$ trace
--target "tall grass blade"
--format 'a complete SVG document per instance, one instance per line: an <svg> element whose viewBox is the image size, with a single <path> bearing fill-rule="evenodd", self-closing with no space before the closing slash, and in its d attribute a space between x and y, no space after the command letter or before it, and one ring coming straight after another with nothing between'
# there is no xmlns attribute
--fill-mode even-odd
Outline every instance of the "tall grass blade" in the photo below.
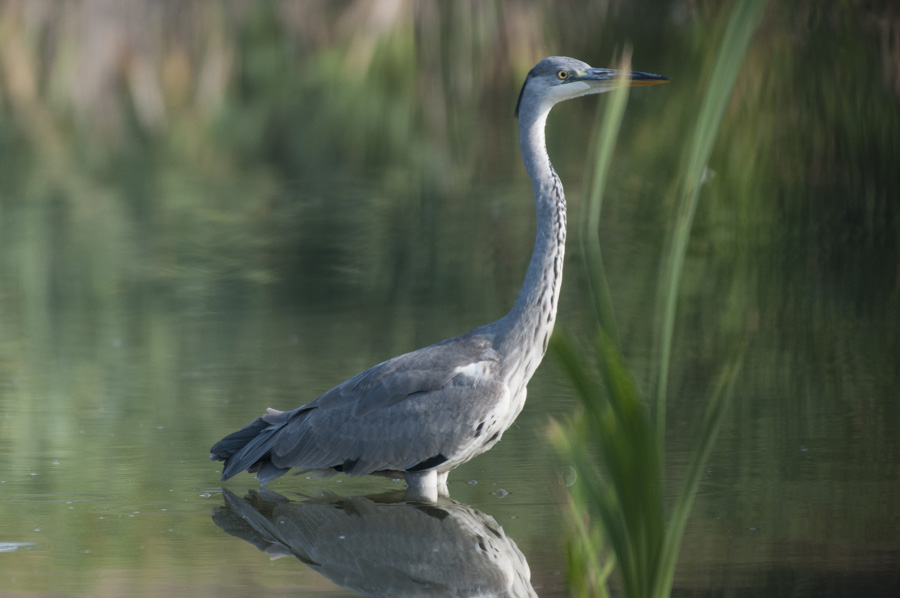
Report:
<svg viewBox="0 0 900 598"><path fill-rule="evenodd" d="M613 552L625 596L659 598L670 596L677 558L687 519L725 410L730 401L741 360L737 359L724 370L706 407L683 487L677 497L668 523L665 517L663 480L667 382L678 292L687 246L705 167L749 42L762 14L765 0L740 0L731 16L687 152L680 178L677 213L666 261L660 273L657 311L660 324L658 373L653 385L651 409L644 403L619 351L615 324L599 247L599 227L602 195L627 96L627 87L619 87L607 105L603 127L598 139L596 165L586 212L582 241L599 329L592 352L581 351L570 336L562 332L553 337L552 347L585 408L584 415L564 429L555 425L551 437L558 451L571 461L578 477L578 488L571 493L575 515L591 527L580 531L569 555L597 562L606 546ZM570 566L570 574L580 576L575 588L579 595L607 595L605 576L595 579L588 573L590 565ZM604 569L608 569L614 559L607 558ZM596 451L599 467L590 456Z"/></svg>
<svg viewBox="0 0 900 598"><path fill-rule="evenodd" d="M665 536L661 471L654 445L653 427L646 408L614 342L600 329L593 352L579 350L570 336L563 333L553 336L553 348L585 407L585 417L571 425L570 434L557 436L554 441L559 451L570 459L578 475L578 491L573 493L576 507L598 520L603 530L603 539L612 548L627 595L646 596L655 580L648 572L656 571ZM596 447L600 462L599 468L594 464L589 447ZM595 356L589 361L585 354Z"/></svg>
<svg viewBox="0 0 900 598"><path fill-rule="evenodd" d="M658 596L667 596L671 588L683 533L705 468L720 426L724 414L733 397L734 383L742 366L744 351L720 374L715 391L708 401L703 419L698 429L698 439L688 463L688 470L683 488L677 495L667 528L662 553L659 575L657 579L659 586L651 595Z"/></svg>
<svg viewBox="0 0 900 598"><path fill-rule="evenodd" d="M766 4L765 0L741 0L736 6L724 35L721 46L687 151L687 159L682 171L677 212L671 244L666 253L667 258L660 275L657 320L661 322L659 345L659 360L654 389L654 415L658 447L663 451L665 439L667 385L668 379L677 300L687 247L705 171L720 124L731 95L750 40L758 25Z"/></svg>
<svg viewBox="0 0 900 598"><path fill-rule="evenodd" d="M582 249L588 274L587 278L596 316L600 325L618 346L618 338L613 307L603 264L599 232L602 201L610 166L629 94L629 85L619 85L611 92L609 100L605 103L603 119L597 122L602 123L592 154L596 156L587 200L582 214L583 230L580 236ZM626 54L618 68L624 73L630 71L630 52Z"/></svg>

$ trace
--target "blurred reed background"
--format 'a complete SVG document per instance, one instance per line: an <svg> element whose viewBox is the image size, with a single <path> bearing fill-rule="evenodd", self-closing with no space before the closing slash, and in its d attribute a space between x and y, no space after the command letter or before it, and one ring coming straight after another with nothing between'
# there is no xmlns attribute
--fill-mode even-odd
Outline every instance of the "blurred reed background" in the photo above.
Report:
<svg viewBox="0 0 900 598"><path fill-rule="evenodd" d="M454 3L368 2L121 2L94 0L70 3L10 1L2 2L2 117L4 222L24 232L4 231L23 259L7 265L38 306L47 302L48 279L70 276L64 293L113 296L124 286L188 277L200 286L224 279L273 282L297 289L302 267L323 268L321 254L371 275L355 281L368 293L396 277L380 269L433 235L428 229L404 247L353 220L371 220L284 192L296 185L319 197L340 184L389 199L394 205L377 205L379 223L410 217L412 209L452 209L422 194L445 194L462 212L474 178L515 169L519 156L509 150L510 97L532 64L553 48L607 65L627 41L636 49L636 59L677 78L679 92L651 99L666 114L629 134L622 143L647 145L647 135L659 140L630 177L665 181L675 168L671 155L683 136L715 43L719 3L671 2ZM897 273L867 271L865 254L835 255L833 238L851 236L884 244L874 249L897 253L892 169L897 152L895 101L900 88L900 45L896 12L890 3L849 2L836 5L802 2L772 7L743 69L716 156L730 176L710 181L729 206L709 206L698 222L732 218L737 239L760 237L778 254L786 253L770 237L807 233L811 261L838 276L858 276L889 291ZM656 196L623 208L652 220L669 218ZM569 156L582 152L575 140L556 148L562 170L582 171ZM784 218L831 229L778 231ZM77 246L77 252L50 256L53 237ZM333 246L346 228L353 228L355 245ZM420 179L396 181L399 163ZM445 269L421 268L432 277L454 276Z"/></svg>

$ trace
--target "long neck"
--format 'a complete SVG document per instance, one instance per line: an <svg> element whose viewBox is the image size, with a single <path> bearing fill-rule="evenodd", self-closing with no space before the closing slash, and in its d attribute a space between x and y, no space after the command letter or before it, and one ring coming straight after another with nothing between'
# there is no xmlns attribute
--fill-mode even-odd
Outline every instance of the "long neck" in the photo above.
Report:
<svg viewBox="0 0 900 598"><path fill-rule="evenodd" d="M561 183L553 169L546 150L544 130L549 107L529 106L527 110L520 113L519 124L520 144L525 165L532 179L537 213L537 230L534 251L528 268L523 286L511 311L499 323L497 349L503 357L507 379L520 381L523 386L528 382L544 355L555 321L562 276L566 234L566 204Z"/></svg>

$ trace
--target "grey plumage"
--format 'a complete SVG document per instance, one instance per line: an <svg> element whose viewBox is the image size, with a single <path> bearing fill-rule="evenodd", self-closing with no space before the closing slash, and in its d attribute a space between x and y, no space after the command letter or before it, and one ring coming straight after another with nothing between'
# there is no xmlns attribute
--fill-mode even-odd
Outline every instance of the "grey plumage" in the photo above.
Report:
<svg viewBox="0 0 900 598"><path fill-rule="evenodd" d="M295 467L359 475L378 473L404 477L412 488L444 487L448 471L492 447L524 408L527 384L544 355L555 321L562 276L566 234L566 205L562 185L552 166L545 148L544 129L548 113L554 104L572 97L611 90L617 71L593 68L572 58L553 57L542 60L528 73L516 110L523 161L533 182L538 224L535 246L522 288L511 311L499 320L443 342L385 361L341 384L307 404L288 412L272 411L212 446L210 459L224 460L223 481L245 469L256 473L262 485ZM634 85L664 82L666 78L642 73L628 73L626 80Z"/></svg>

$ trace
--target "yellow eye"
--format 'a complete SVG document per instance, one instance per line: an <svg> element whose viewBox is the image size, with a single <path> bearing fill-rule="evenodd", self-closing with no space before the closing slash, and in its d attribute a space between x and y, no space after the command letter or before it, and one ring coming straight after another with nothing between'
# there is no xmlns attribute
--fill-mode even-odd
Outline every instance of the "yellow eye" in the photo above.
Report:
<svg viewBox="0 0 900 598"><path fill-rule="evenodd" d="M564 70L561 70L557 72L557 76L560 80L564 80L568 78L568 72Z"/></svg>

